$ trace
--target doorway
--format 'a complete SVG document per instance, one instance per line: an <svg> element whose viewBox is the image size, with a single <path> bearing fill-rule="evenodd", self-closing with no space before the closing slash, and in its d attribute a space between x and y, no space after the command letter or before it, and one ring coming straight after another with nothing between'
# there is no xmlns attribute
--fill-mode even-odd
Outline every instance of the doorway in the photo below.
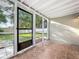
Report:
<svg viewBox="0 0 79 59"><path fill-rule="evenodd" d="M33 14L31 14L31 13L24 10L18 7L17 10L17 51L19 51L28 47L32 45L33 43L32 38L33 40Z"/></svg>

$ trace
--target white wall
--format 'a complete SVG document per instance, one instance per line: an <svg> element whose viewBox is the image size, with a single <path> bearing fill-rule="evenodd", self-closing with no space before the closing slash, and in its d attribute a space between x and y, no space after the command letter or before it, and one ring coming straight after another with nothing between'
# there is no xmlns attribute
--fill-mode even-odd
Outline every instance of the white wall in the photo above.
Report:
<svg viewBox="0 0 79 59"><path fill-rule="evenodd" d="M74 18L78 17L79 14L69 15L69 16L64 16L64 17L56 18L50 21L50 38L53 42L57 42L57 43L76 44L79 45L79 29L78 29L79 28L79 25L78 26L74 24L73 24L73 20ZM57 21L57 22L54 22L54 21ZM53 20L55 20L53 21ZM59 23L58 23L59 22ZM76 29L77 28L77 29Z"/></svg>
<svg viewBox="0 0 79 59"><path fill-rule="evenodd" d="M76 28L79 28L79 20L78 16L79 18L79 13L74 14L70 15L57 18L53 18L52 20L66 25Z"/></svg>

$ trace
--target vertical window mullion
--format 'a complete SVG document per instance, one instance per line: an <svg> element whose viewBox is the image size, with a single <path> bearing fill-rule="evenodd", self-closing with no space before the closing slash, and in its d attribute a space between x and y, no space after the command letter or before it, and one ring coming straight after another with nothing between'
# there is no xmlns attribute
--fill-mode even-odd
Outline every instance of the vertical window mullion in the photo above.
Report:
<svg viewBox="0 0 79 59"><path fill-rule="evenodd" d="M17 52L17 0L15 0L15 3L14 10L15 8L14 12L15 10L14 15L14 20L15 18L14 23L14 54L18 53Z"/></svg>
<svg viewBox="0 0 79 59"><path fill-rule="evenodd" d="M37 44L36 43L35 40L36 28L36 17L34 12L33 14L33 45Z"/></svg>
<svg viewBox="0 0 79 59"><path fill-rule="evenodd" d="M44 44L44 18L42 16L42 41Z"/></svg>

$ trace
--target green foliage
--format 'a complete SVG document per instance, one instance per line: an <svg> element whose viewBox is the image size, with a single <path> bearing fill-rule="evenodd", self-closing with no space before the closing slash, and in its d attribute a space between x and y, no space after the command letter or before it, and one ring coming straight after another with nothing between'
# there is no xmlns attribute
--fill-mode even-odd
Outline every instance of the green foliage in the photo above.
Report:
<svg viewBox="0 0 79 59"><path fill-rule="evenodd" d="M47 20L44 20L44 28L47 28Z"/></svg>
<svg viewBox="0 0 79 59"><path fill-rule="evenodd" d="M29 13L25 12L21 10L19 10L19 27L22 28L32 28L32 15ZM36 15L36 28L42 28L42 17L41 17L38 15Z"/></svg>
<svg viewBox="0 0 79 59"><path fill-rule="evenodd" d="M28 13L21 10L19 10L19 27L22 28L32 28L32 15Z"/></svg>
<svg viewBox="0 0 79 59"><path fill-rule="evenodd" d="M6 17L3 13L2 9L1 11L0 9L0 24L2 22L6 23L7 22Z"/></svg>
<svg viewBox="0 0 79 59"><path fill-rule="evenodd" d="M36 28L42 28L42 17L41 17L37 15L36 16Z"/></svg>
<svg viewBox="0 0 79 59"><path fill-rule="evenodd" d="M2 29L0 29L0 32L4 32L4 30Z"/></svg>

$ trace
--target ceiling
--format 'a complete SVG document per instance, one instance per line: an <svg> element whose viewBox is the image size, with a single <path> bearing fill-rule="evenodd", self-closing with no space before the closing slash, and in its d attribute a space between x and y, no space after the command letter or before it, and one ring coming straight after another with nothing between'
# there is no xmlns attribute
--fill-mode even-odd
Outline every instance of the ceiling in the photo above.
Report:
<svg viewBox="0 0 79 59"><path fill-rule="evenodd" d="M20 0L23 2L33 8L41 13L46 16L50 18L54 18L63 16L71 14L78 13L79 11L79 0Z"/></svg>

